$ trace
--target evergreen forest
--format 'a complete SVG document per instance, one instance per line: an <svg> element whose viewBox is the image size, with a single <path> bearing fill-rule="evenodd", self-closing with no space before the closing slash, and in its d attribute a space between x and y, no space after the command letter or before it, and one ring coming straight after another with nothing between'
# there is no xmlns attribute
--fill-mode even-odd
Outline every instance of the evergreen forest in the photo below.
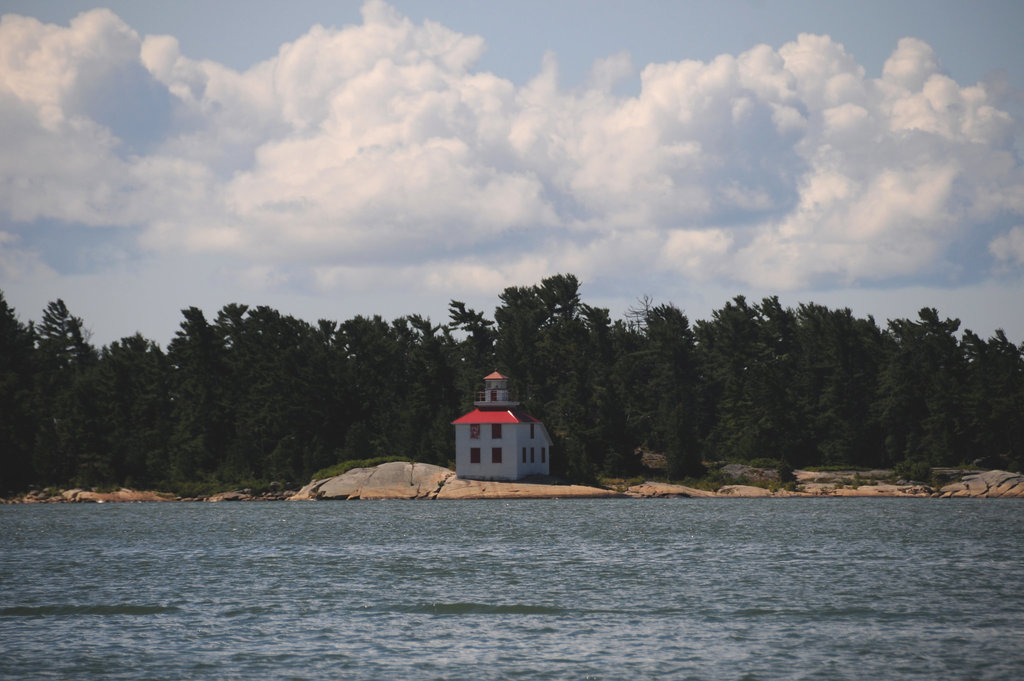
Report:
<svg viewBox="0 0 1024 681"><path fill-rule="evenodd" d="M789 467L889 468L901 465L959 466L976 464L1020 470L1024 459L1024 344L1015 345L1000 331L986 340L926 307L916 319L894 319L884 325L812 303L786 309L775 296L753 303L738 295L705 320L693 322L677 307L640 298L621 320L582 301L578 278L563 274L502 292L492 318L453 299L445 324L412 314L389 322L378 316L309 323L268 308L228 303L210 320L195 306L183 310L179 330L166 348L137 334L99 348L90 344L86 324L59 300L49 303L38 323L22 323L0 293L0 493L22 492L32 486L122 486L173 491L200 484L225 488L256 480L302 485L318 470L350 460L392 456L453 467L454 433L450 422L469 409L485 375L496 369L510 376L512 391L530 413L544 421L553 439L552 474L574 482L642 474L641 450L665 453L669 479L700 478L708 462L773 460Z"/></svg>

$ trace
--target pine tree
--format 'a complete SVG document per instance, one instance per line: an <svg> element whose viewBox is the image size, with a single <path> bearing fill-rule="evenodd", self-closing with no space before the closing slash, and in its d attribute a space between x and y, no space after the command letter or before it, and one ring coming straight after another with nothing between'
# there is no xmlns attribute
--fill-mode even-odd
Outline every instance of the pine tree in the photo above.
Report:
<svg viewBox="0 0 1024 681"><path fill-rule="evenodd" d="M38 418L33 460L36 479L47 484L94 484L107 481L110 476L109 466L104 453L104 421L99 411L99 398L95 372L98 355L88 341L82 319L71 315L62 299L47 304L37 331L35 400L33 405Z"/></svg>
<svg viewBox="0 0 1024 681"><path fill-rule="evenodd" d="M170 450L170 477L177 481L195 481L209 479L223 463L223 457L233 437L233 428L228 402L228 382L229 378L224 341L198 308L191 307L181 311L185 318L168 349L168 358L171 368L171 389L173 427Z"/></svg>
<svg viewBox="0 0 1024 681"><path fill-rule="evenodd" d="M22 490L34 480L32 461L36 422L32 396L34 367L34 333L32 327L20 322L0 291L0 444L0 494Z"/></svg>
<svg viewBox="0 0 1024 681"><path fill-rule="evenodd" d="M889 321L888 335L891 340L891 348L880 377L878 405L882 424L886 435L885 448L890 462L894 464L902 461L923 462L931 466L964 464L969 456L964 435L963 391L966 363L955 334L961 322L955 319L940 320L937 311L931 307L919 311L919 322L902 319Z"/></svg>
<svg viewBox="0 0 1024 681"><path fill-rule="evenodd" d="M117 483L131 487L150 487L169 479L170 467L168 444L172 430L170 390L170 368L166 357L157 344L137 334L112 343L102 350L98 371L101 393L102 417L108 425L106 448L109 456L112 476Z"/></svg>

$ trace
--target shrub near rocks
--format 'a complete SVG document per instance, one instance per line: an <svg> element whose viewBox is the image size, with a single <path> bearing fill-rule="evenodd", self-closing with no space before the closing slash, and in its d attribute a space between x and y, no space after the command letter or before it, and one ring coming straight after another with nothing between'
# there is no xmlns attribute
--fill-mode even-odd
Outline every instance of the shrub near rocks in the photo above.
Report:
<svg viewBox="0 0 1024 681"><path fill-rule="evenodd" d="M926 482L931 479L931 467L929 463L924 461L917 461L907 460L895 465L894 472L897 478L909 481Z"/></svg>
<svg viewBox="0 0 1024 681"><path fill-rule="evenodd" d="M358 468L372 468L385 463L397 462L414 463L412 459L400 456L380 456L363 459L356 459L343 461L329 467L318 470L312 475L312 479L326 479L342 475L351 470Z"/></svg>

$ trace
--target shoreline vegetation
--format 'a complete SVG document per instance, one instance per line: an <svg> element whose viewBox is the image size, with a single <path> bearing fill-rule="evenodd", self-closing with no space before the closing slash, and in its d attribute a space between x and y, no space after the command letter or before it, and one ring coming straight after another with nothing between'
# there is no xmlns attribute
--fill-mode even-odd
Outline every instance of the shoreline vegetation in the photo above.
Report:
<svg viewBox="0 0 1024 681"><path fill-rule="evenodd" d="M395 461L364 468L354 468L336 476L314 480L298 490L274 489L260 491L244 488L195 497L183 497L165 492L122 489L101 491L76 488L65 490L37 490L1 501L5 503L111 503L189 501L204 502L420 499L631 498L764 498L879 497L922 498L1024 498L1024 475L1005 471L935 469L932 481L948 480L943 486L895 479L891 470L853 471L793 471L793 480L783 483L776 470L731 464L724 475L738 481L714 487L704 480L700 487L647 479L606 479L599 485L566 484L554 479L528 479L512 482L482 481L457 478L453 470L430 464Z"/></svg>
<svg viewBox="0 0 1024 681"><path fill-rule="evenodd" d="M439 322L414 314L387 321L378 315L309 323L265 306L228 303L212 319L195 306L182 310L181 326L166 348L138 334L99 348L91 344L88 326L59 299L48 304L38 322L22 323L0 293L0 496L54 497L43 490L104 494L122 490L161 490L182 498L211 498L248 487L250 496L277 498L313 479L339 476L345 467L368 467L401 457L453 469L454 419L470 410L482 377L496 370L510 377L513 399L544 424L551 437L550 473L561 481L622 492L649 479L715 492L730 485L748 485L781 494L807 484L793 478L793 471L860 471L842 489L858 489L872 470L892 470L883 482L919 481L936 491L953 479L932 480L937 469L1024 471L1024 347L999 332L986 340L930 307L921 309L918 320L858 318L848 309L832 309L812 303L785 308L775 296L753 303L741 295L694 323L676 306L642 297L620 319L582 300L582 284L572 274L558 274L533 285L506 288L490 316L452 299L448 319ZM734 466L776 469L777 480L730 472Z"/></svg>

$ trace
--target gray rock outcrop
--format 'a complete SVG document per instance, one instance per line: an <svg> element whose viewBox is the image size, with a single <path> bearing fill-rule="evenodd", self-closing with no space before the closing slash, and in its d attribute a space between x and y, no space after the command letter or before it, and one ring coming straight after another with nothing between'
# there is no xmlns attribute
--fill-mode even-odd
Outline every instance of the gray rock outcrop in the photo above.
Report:
<svg viewBox="0 0 1024 681"><path fill-rule="evenodd" d="M742 464L728 464L721 467L720 472L723 475L735 479L744 479L758 481L774 481L779 480L779 474L777 470L766 468L755 467Z"/></svg>
<svg viewBox="0 0 1024 681"><path fill-rule="evenodd" d="M760 487L745 485L726 485L718 489L718 496L724 496L750 498L767 497L775 496L770 490Z"/></svg>
<svg viewBox="0 0 1024 681"><path fill-rule="evenodd" d="M954 497L993 498L1024 498L1024 475L1000 470L994 470L965 476L962 480L942 487L939 496L946 498Z"/></svg>
<svg viewBox="0 0 1024 681"><path fill-rule="evenodd" d="M700 497L712 497L717 496L716 492L685 486L659 482L648 481L629 487L625 492L627 496L642 498Z"/></svg>
<svg viewBox="0 0 1024 681"><path fill-rule="evenodd" d="M76 488L64 491L56 498L62 501L76 503L101 503L167 501L172 497L152 491L138 491L125 488L109 492L97 492Z"/></svg>
<svg viewBox="0 0 1024 681"><path fill-rule="evenodd" d="M447 468L429 464L401 462L390 462L371 468L355 468L339 476L311 482L290 498L292 500L321 499L433 499L447 480L455 474Z"/></svg>
<svg viewBox="0 0 1024 681"><path fill-rule="evenodd" d="M477 499L550 498L607 498L624 496L612 490L580 485L556 485L514 481L510 482L484 481L457 478L453 476L446 480L436 497L438 499Z"/></svg>
<svg viewBox="0 0 1024 681"><path fill-rule="evenodd" d="M837 488L829 492L829 496L853 497L929 497L934 496L934 490L929 486L921 484L898 484L880 483L869 485L863 485L847 488Z"/></svg>
<svg viewBox="0 0 1024 681"><path fill-rule="evenodd" d="M248 501L252 499L250 492L245 490L232 490L230 491L220 492L209 497L206 501L215 503L219 502L242 501Z"/></svg>
<svg viewBox="0 0 1024 681"><path fill-rule="evenodd" d="M289 499L294 500L335 499L480 499L613 497L621 495L611 490L577 485L555 485L522 481L506 482L470 480L457 478L452 470L434 465L402 462L390 462L371 468L357 468L335 477L311 482Z"/></svg>

